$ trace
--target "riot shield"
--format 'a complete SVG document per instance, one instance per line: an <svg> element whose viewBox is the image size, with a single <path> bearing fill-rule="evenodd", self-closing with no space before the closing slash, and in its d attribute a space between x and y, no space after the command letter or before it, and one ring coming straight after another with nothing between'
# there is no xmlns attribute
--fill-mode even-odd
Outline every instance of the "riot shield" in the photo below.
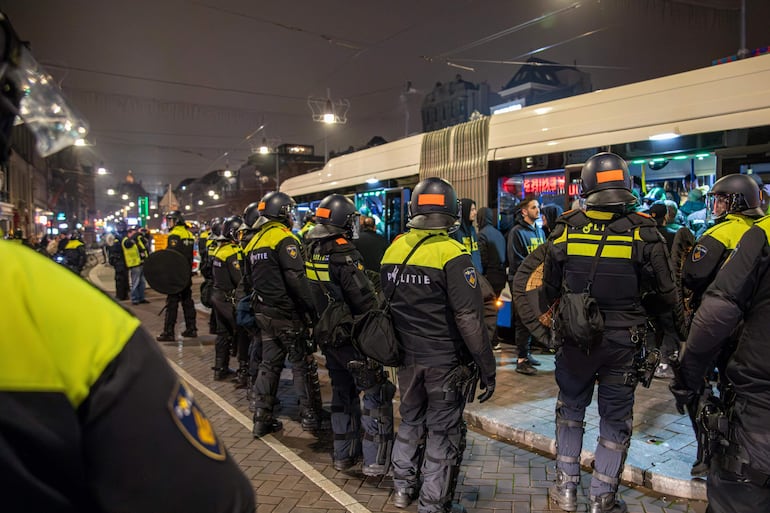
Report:
<svg viewBox="0 0 770 513"><path fill-rule="evenodd" d="M152 289L167 295L177 294L186 288L191 282L191 267L189 261L180 253L176 251L167 249L152 253L144 262L144 275L146 280Z"/></svg>
<svg viewBox="0 0 770 513"><path fill-rule="evenodd" d="M513 307L517 312L522 321L532 335L547 347L551 347L551 327L554 305L549 304L546 295L543 280L543 271L547 245L543 244L526 257L517 270L513 282L512 299Z"/></svg>
<svg viewBox="0 0 770 513"><path fill-rule="evenodd" d="M674 277L676 288L677 300L674 306L674 311L676 330L680 340L686 340L694 312L692 306L692 291L686 288L682 282L683 268L685 261L689 256L696 242L693 233L686 227L682 227L676 234L672 245L670 258L671 266L674 272Z"/></svg>

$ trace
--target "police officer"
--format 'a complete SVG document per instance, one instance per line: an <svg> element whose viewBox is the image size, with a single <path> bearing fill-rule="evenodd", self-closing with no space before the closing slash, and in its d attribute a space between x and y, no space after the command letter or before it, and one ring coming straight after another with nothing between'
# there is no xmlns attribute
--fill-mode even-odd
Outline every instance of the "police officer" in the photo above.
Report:
<svg viewBox="0 0 770 513"><path fill-rule="evenodd" d="M335 469L342 471L350 468L363 456L362 472L368 476L377 476L386 474L393 441L393 409L392 402L396 389L387 377L381 364L367 359L354 348L349 331L341 331L325 340L316 339L323 352L332 385L332 410L331 421L334 434L333 464ZM352 200L338 194L332 194L322 199L315 212L316 226L306 234L308 260L305 266L307 275L310 280L317 311L322 312L337 305L355 315L363 314L377 305L373 286L366 276L361 255L350 240L357 238L359 227L359 215ZM360 402L360 392L363 392L363 413ZM363 427L363 444L360 438Z"/></svg>
<svg viewBox="0 0 770 513"><path fill-rule="evenodd" d="M575 511L577 507L577 486L580 480L579 458L583 439L585 410L593 395L594 383L598 380L598 397L601 422L590 492L590 513L627 512L626 504L615 496L632 433L632 413L637 374L633 360L645 342L647 313L642 305L642 295L648 293L657 294L651 304L672 305L676 299L666 248L653 220L646 215L634 212L636 198L631 192L632 183L625 160L613 153L599 153L588 159L581 172L586 211L570 211L560 217L546 244L544 278L549 304L560 296L565 304L564 290L579 293L588 288L604 319L604 327L593 347L584 347L585 341L566 341L557 354L555 376L559 389L556 412L557 468L556 484L550 490L550 499L565 511ZM594 278L589 286L588 279L592 273Z"/></svg>
<svg viewBox="0 0 770 513"><path fill-rule="evenodd" d="M228 364L231 352L237 355L239 363L235 384L245 388L248 375L248 335L235 321L235 305L244 295L242 285L242 265L243 255L241 247L237 242L238 230L243 222L239 216L232 216L223 222L220 238L220 243L212 252L210 257L213 277L213 288L211 300L217 319L217 336L215 347L214 379L218 381L224 380L232 374Z"/></svg>
<svg viewBox="0 0 770 513"><path fill-rule="evenodd" d="M245 251L258 229L254 228L259 216L259 202L253 202L245 207L242 217L243 222L239 230L239 241L241 247L244 252L243 271L244 278L243 282L244 294L248 296L252 295L253 291L250 280L251 272L250 262L246 255ZM253 387L257 375L262 353L261 335L257 326L246 328L250 341L248 352L248 371L247 398L249 402L249 409L253 412L256 408Z"/></svg>
<svg viewBox="0 0 770 513"><path fill-rule="evenodd" d="M85 265L87 256L86 249L79 232L75 230L70 233L70 238L64 248L63 253L66 263L66 267L78 275L81 274Z"/></svg>
<svg viewBox="0 0 770 513"><path fill-rule="evenodd" d="M300 416L303 429L314 431L321 427L323 411L316 363L310 346L308 329L315 323L317 316L305 271L301 243L291 231L294 221L296 205L293 199L285 193L275 191L267 194L259 203L260 216L253 227L257 230L245 251L250 264L250 282L254 292L253 307L262 338L262 357L254 387L255 405L253 435L257 437L280 430L283 426L273 415L277 389L285 358L292 363L294 386L300 402Z"/></svg>
<svg viewBox="0 0 770 513"><path fill-rule="evenodd" d="M122 240L128 236L128 227L125 221L120 220L115 225L115 236L111 244L107 248L109 264L114 268L115 276L114 275L116 292L115 297L119 300L125 300L129 299L129 272L126 263L122 245Z"/></svg>
<svg viewBox="0 0 770 513"><path fill-rule="evenodd" d="M190 265L190 280L187 286L179 293L167 295L165 310L165 316L163 332L157 337L158 341L175 341L174 333L177 317L179 304L181 301L186 328L182 333L183 337L192 338L197 337L196 315L192 293L192 270L195 236L188 228L180 211L175 210L168 212L165 216L166 220L172 227L169 232L167 249L178 252L184 256Z"/></svg>
<svg viewBox="0 0 770 513"><path fill-rule="evenodd" d="M208 322L210 334L217 334L217 329L216 316L211 299L213 288L213 271L212 258L214 250L219 245L222 233L222 228L223 220L219 216L210 220L205 240L201 241L199 237L199 251L201 255L200 271L203 278L200 291L201 303L206 307L211 309Z"/></svg>
<svg viewBox="0 0 770 513"><path fill-rule="evenodd" d="M4 441L0 456L2 472L3 511L157 511L160 499L165 510L192 512L246 513L255 511L253 488L226 450L188 388L177 377L138 320L93 287L47 259L18 245L0 241L0 280L8 292L0 297L0 321L25 339L20 345L13 336L0 338L0 361L5 362L0 383L0 439ZM1 76L3 101L0 105L0 161L8 158L10 133L20 100L13 92L21 90L20 76L43 73L13 31L6 17L0 13L0 55L5 65ZM59 93L50 89L25 96L22 112L48 112L50 105L33 103ZM85 311L89 321L69 323L66 330L51 320L53 314L70 319L82 319ZM55 81L45 74L34 87L51 88ZM41 130L47 135L57 134L61 124ZM60 97L56 102L57 111L69 109ZM29 63L23 74L16 67L22 63Z"/></svg>
<svg viewBox="0 0 770 513"><path fill-rule="evenodd" d="M729 386L722 395L725 409L720 415L728 420L723 429L713 429L720 432L720 453L712 457L707 483L708 511L715 513L746 513L765 509L770 502L770 439L767 428L770 418L770 361L767 356L767 335L770 327L770 217L765 217L754 224L745 234L706 292L694 318L680 363L680 372L671 387L681 414L686 406L692 406L703 391L706 373L710 370L714 355L727 347L739 325L743 325L736 348L729 358L725 373ZM710 421L711 425L719 427L720 422Z"/></svg>
<svg viewBox="0 0 770 513"><path fill-rule="evenodd" d="M309 231L316 225L313 214L311 211L307 211L303 218L303 225L296 234L300 239L304 241L304 238Z"/></svg>
<svg viewBox="0 0 770 513"><path fill-rule="evenodd" d="M758 218L764 215L761 207L760 192L756 182L749 175L731 174L719 179L708 194L708 201L713 219L716 224L705 231L697 241L688 258L685 259L682 271L682 283L693 292L692 307L696 309L705 290L714 279L718 271L728 256L735 248L740 239Z"/></svg>
<svg viewBox="0 0 770 513"><path fill-rule="evenodd" d="M462 416L467 397L477 377L471 367L476 366L485 391L479 398L482 403L491 397L495 388L496 363L482 318L483 306L477 271L466 248L447 234L458 218L459 208L456 194L451 184L441 178L427 178L415 187L409 205L409 232L395 240L384 255L381 266L381 279L385 298L392 295L391 310L403 358L398 374L401 397L400 414L402 418L392 452L394 506L405 508L419 495L418 512L423 513L447 512L462 506L451 504L465 445L466 428Z"/></svg>

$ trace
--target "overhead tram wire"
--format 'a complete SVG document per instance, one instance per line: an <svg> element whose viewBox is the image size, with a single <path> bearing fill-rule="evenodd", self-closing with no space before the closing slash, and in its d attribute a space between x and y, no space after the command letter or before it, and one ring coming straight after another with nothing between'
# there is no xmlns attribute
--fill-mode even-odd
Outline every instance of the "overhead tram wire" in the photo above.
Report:
<svg viewBox="0 0 770 513"><path fill-rule="evenodd" d="M187 82L146 77L98 70L71 66L66 66L49 62L41 62L44 67L104 75L118 78L140 80L154 83L198 88L203 89L221 92L227 92L255 96L268 97L282 99L306 101L307 98L273 93L220 87L203 84L198 84Z"/></svg>
<svg viewBox="0 0 770 513"><path fill-rule="evenodd" d="M581 2L576 2L555 11L550 12L517 25L490 35L457 48L432 56L422 56L426 60L431 61L435 59L441 59L493 41L534 25L549 18L571 11L581 6Z"/></svg>

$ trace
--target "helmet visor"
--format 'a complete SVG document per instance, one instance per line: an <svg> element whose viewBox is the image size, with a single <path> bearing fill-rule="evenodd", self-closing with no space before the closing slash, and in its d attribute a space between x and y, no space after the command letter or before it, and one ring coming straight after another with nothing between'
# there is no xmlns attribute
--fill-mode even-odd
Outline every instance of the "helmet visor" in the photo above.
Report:
<svg viewBox="0 0 770 513"><path fill-rule="evenodd" d="M360 234L360 213L356 212L350 216L349 226L350 228L350 235L352 239L358 239Z"/></svg>
<svg viewBox="0 0 770 513"><path fill-rule="evenodd" d="M15 82L22 93L18 115L36 137L36 149L41 156L46 157L76 143L85 138L88 128L86 120L67 103L54 79L39 65L26 47L21 47L18 67L6 70L7 77Z"/></svg>
<svg viewBox="0 0 770 513"><path fill-rule="evenodd" d="M298 218L299 220L297 206L294 204L291 205L286 207L286 215L288 223L290 228L297 230L301 228L298 224Z"/></svg>
<svg viewBox="0 0 770 513"><path fill-rule="evenodd" d="M707 197L707 214L710 219L720 219L732 211L733 207L734 208L732 195L728 194L710 193Z"/></svg>

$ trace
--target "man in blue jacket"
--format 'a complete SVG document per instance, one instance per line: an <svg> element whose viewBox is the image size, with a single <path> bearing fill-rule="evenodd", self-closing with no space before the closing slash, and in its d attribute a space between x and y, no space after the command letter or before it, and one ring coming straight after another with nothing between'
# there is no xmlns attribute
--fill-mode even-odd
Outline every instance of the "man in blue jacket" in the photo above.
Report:
<svg viewBox="0 0 770 513"><path fill-rule="evenodd" d="M508 232L507 251L509 265L508 278L511 290L513 290L512 281L517 269L526 257L540 245L544 243L546 238L544 232L536 223L540 216L540 206L538 201L535 197L527 196L519 205L519 214L516 218L516 225ZM535 367L541 364L530 355L530 333L516 312L513 304L513 323L515 327L515 343L518 348L518 355L516 372L527 375L533 375L537 372Z"/></svg>

